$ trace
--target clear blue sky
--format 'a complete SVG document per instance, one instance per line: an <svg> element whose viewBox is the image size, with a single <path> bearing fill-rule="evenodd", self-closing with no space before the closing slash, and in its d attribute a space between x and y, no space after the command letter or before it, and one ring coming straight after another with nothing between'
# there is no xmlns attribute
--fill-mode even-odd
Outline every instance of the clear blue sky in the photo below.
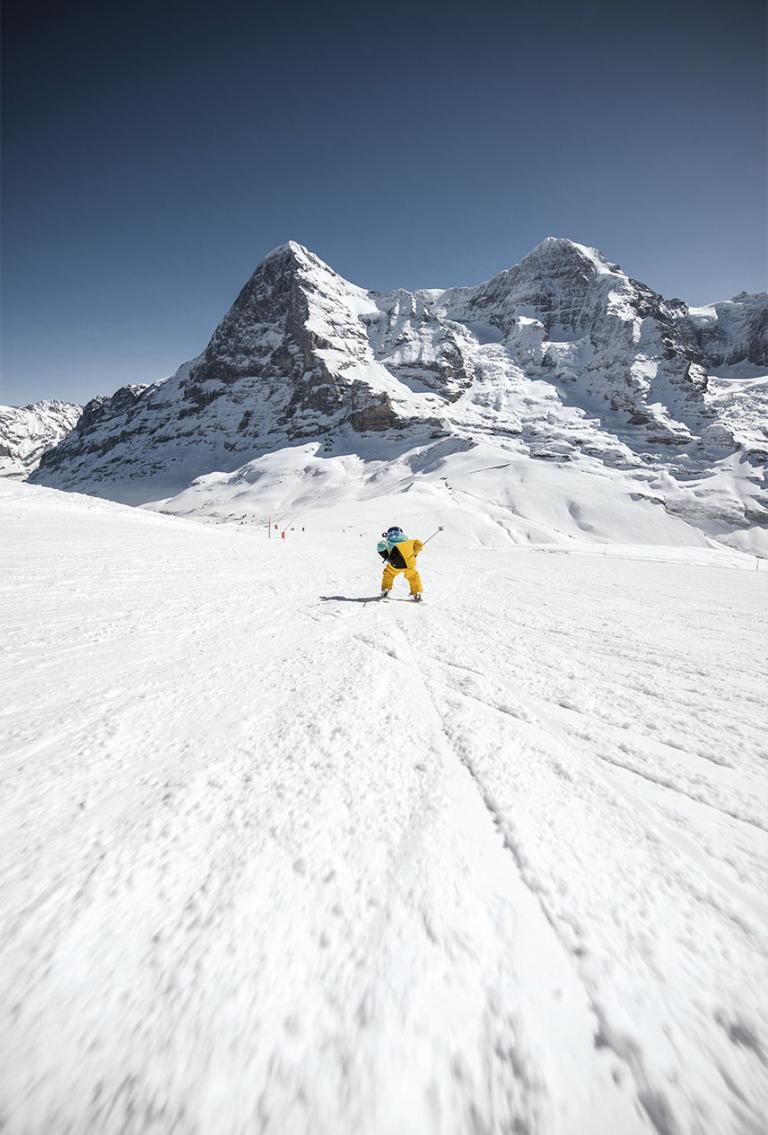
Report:
<svg viewBox="0 0 768 1135"><path fill-rule="evenodd" d="M597 246L634 276L666 294L699 303L766 286L766 10L762 0L647 2L454 3L329 3L306 6L199 0L52 5L5 0L4 136L3 377L0 400L15 403L56 396L81 401L124 384L162 378L200 350L262 255L287 239L300 240L351 280L376 289L476 283L517 261L547 234Z"/></svg>

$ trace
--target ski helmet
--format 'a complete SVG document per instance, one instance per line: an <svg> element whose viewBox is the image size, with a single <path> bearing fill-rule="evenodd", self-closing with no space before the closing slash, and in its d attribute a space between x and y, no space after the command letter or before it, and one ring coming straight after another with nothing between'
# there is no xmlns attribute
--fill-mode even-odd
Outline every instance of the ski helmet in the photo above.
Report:
<svg viewBox="0 0 768 1135"><path fill-rule="evenodd" d="M385 530L387 531L381 534L385 538L389 538L401 535L403 535L402 529L397 526L393 526Z"/></svg>

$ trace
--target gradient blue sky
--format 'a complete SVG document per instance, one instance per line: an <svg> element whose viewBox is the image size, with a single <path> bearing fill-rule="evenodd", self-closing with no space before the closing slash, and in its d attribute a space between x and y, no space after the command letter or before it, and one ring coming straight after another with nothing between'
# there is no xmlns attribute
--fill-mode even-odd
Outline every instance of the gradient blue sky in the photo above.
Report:
<svg viewBox="0 0 768 1135"><path fill-rule="evenodd" d="M477 282L516 262L547 234L597 246L634 276L666 294L699 303L766 288L766 9L762 0L659 3L438 3L263 5L230 0L48 4L4 0L3 339L1 400L15 404L52 396L82 401L127 382L155 381L200 351L262 255L290 238L309 246L346 277L372 288L444 286Z"/></svg>

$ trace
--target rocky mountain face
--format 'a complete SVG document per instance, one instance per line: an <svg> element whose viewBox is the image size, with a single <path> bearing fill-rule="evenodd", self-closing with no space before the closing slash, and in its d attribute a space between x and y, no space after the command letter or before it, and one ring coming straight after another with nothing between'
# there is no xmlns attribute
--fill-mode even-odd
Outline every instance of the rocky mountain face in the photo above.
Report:
<svg viewBox="0 0 768 1135"><path fill-rule="evenodd" d="M56 400L43 400L22 407L0 406L0 475L7 476L23 477L36 469L42 457L73 429L82 411L82 407L73 403Z"/></svg>
<svg viewBox="0 0 768 1135"><path fill-rule="evenodd" d="M74 432L45 455L34 481L139 502L170 496L204 473L235 470L252 459L304 439L363 452L369 445L417 446L439 436L494 442L533 459L635 471L659 502L689 518L743 527L766 523L766 386L756 375L768 373L768 294L742 295L708 308L690 308L680 300L668 300L630 277L596 251L567 240L548 238L515 266L476 287L376 293L351 284L303 247L292 242L274 251L257 267L201 356L183 365L172 378L149 387L130 386L87 404ZM695 482L719 476L726 466L740 482L734 491L696 495ZM712 376L725 367L728 377Z"/></svg>

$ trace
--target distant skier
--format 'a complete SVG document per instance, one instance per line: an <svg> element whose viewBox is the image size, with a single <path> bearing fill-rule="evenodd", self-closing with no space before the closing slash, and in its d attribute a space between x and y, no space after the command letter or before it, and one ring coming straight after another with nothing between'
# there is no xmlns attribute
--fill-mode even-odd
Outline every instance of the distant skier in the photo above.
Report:
<svg viewBox="0 0 768 1135"><path fill-rule="evenodd" d="M408 538L399 527L393 526L382 534L382 539L377 546L378 553L386 562L382 579L381 599L387 598L397 575L403 573L410 586L411 599L416 602L422 601L422 586L420 576L416 566L416 558L424 546L420 540Z"/></svg>

